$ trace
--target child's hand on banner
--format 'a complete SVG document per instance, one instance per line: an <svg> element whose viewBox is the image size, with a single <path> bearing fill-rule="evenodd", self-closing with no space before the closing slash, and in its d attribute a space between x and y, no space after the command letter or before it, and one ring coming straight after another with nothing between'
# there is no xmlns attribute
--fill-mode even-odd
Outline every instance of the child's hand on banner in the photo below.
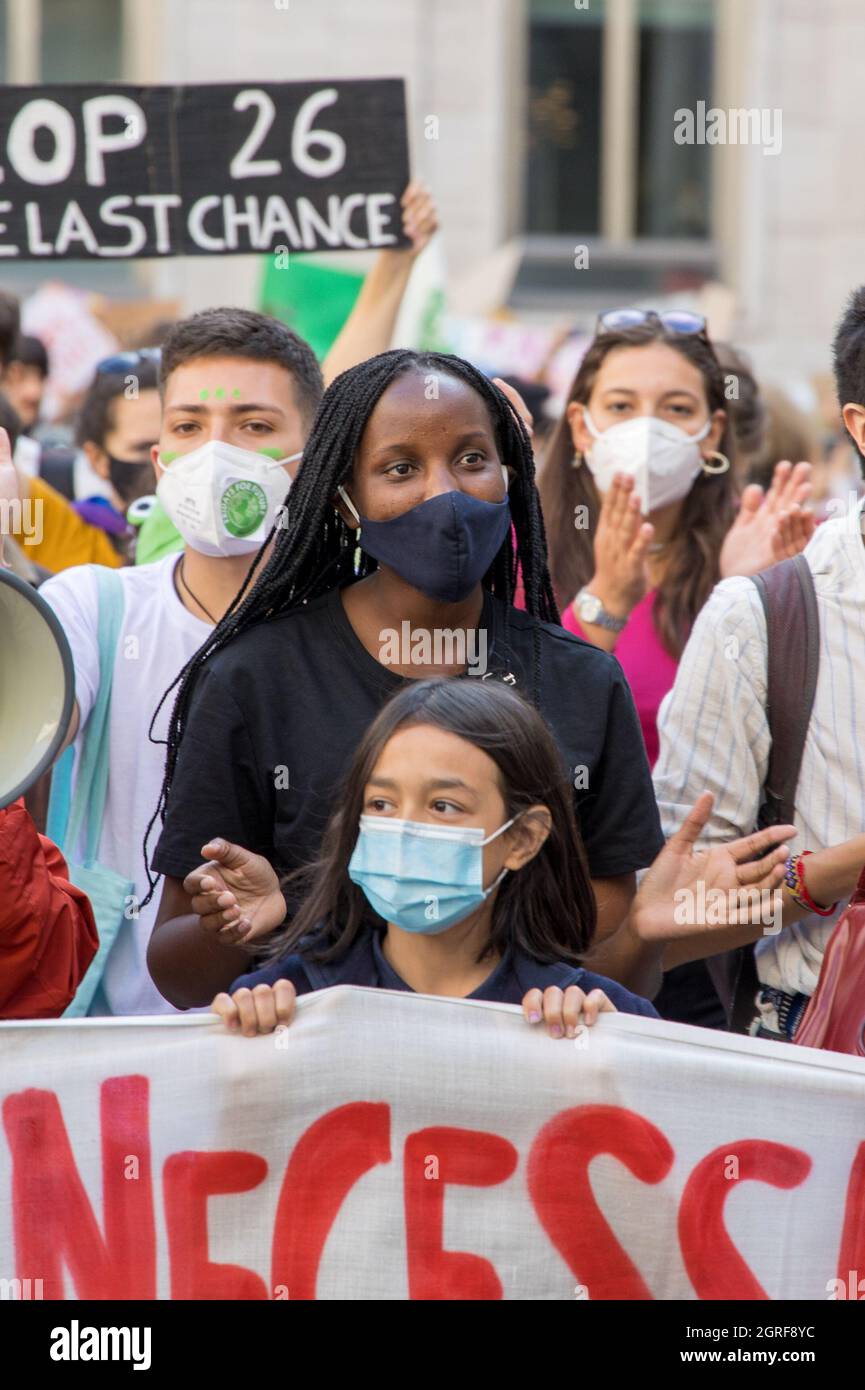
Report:
<svg viewBox="0 0 865 1390"><path fill-rule="evenodd" d="M556 1039L564 1037L574 1039L582 1025L592 1027L601 1012L618 1012L603 990L595 989L588 994L577 986L569 986L563 991L557 987L552 986L543 991L537 988L528 991L522 1001L522 1008L529 1025L545 1021L550 1037Z"/></svg>
<svg viewBox="0 0 865 1390"><path fill-rule="evenodd" d="M295 1012L296 992L290 980L280 979L274 985L258 984L253 989L242 988L230 994L224 992L217 995L210 1008L221 1018L229 1031L239 1032L246 1036L272 1033L281 1025L289 1024Z"/></svg>
<svg viewBox="0 0 865 1390"><path fill-rule="evenodd" d="M209 862L190 873L184 880L184 890L191 899L190 910L199 916L201 925L205 930L215 933L220 941L229 945L270 935L284 920L286 915L285 901L279 889L278 876L268 861L238 845L215 838L203 847L202 854Z"/></svg>

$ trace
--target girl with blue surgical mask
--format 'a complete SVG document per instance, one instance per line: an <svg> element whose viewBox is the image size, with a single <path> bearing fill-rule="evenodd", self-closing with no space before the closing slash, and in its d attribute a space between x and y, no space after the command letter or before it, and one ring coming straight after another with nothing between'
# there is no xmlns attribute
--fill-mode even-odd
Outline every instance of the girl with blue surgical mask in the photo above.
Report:
<svg viewBox="0 0 865 1390"><path fill-rule="evenodd" d="M327 827L318 861L306 872L307 894L289 925L282 925L286 907L276 874L262 860L257 893L236 894L223 889L216 878L202 880L202 909L217 911L229 922L269 932L270 964L238 978L212 1004L228 1027L252 1036L291 1021L297 995L340 983L521 1005L529 1024L544 1021L552 1038L573 1037L582 1025L592 1026L600 1013L618 1010L655 1017L653 1005L616 983L581 967L595 930L596 910L572 801L555 744L538 712L501 683L436 679L415 683L393 698L374 721L358 749L336 810ZM733 845L708 855L689 855L682 840L665 849L636 901L638 916L655 932L664 913L674 911L672 873L677 887L730 874L737 850ZM778 849L764 860L732 871L774 882L781 871ZM784 830L764 832L760 847L774 846Z"/></svg>

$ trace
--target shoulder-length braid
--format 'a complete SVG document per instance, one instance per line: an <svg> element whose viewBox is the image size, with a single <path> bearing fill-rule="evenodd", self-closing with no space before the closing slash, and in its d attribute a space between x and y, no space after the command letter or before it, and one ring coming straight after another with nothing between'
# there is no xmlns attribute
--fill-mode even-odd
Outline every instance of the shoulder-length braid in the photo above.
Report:
<svg viewBox="0 0 865 1390"><path fill-rule="evenodd" d="M514 473L508 492L516 546L508 535L484 579L485 586L508 605L512 605L519 573L523 582L525 610L536 619L558 623L558 613L547 567L544 524L534 478L534 460L529 436L503 393L470 363L454 355L433 352L423 353L400 349L380 354L340 374L324 393L303 452L302 464L288 495L285 514L264 543L242 587L224 615L160 700L150 730L167 696L179 684L169 724L164 775L159 801L145 836L145 858L151 895L156 882L150 875L146 846L154 823L165 811L196 679L206 661L246 629L326 593L334 587L372 573L378 564L362 551L356 560L357 543L354 530L347 527L333 506L337 487L349 478L366 423L381 395L398 376L410 370L445 374L465 382L482 397L490 412L501 459ZM540 690L540 629L535 626L533 692L537 704Z"/></svg>
<svg viewBox="0 0 865 1390"><path fill-rule="evenodd" d="M735 443L726 396L724 372L706 336L669 333L660 322L651 321L631 328L599 334L583 357L567 399L587 405L599 370L608 353L618 348L646 346L658 341L672 348L701 371L710 412L727 409L727 419L718 449L730 459L731 468L723 474L699 474L685 500L677 533L669 547L669 560L653 614L654 625L666 650L678 661L697 615L720 577L719 560L722 543L736 515ZM554 590L562 608L592 579L595 570L593 544L601 502L591 474L583 459L576 464L571 431L565 410L554 429L545 453L538 486L549 525L549 558ZM575 528L576 507L585 506L589 527Z"/></svg>

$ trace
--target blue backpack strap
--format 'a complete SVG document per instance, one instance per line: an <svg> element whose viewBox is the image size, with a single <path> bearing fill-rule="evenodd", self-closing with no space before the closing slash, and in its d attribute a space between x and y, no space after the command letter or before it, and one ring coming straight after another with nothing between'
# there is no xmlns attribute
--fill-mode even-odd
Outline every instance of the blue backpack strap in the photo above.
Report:
<svg viewBox="0 0 865 1390"><path fill-rule="evenodd" d="M75 752L74 743L68 746L54 764L51 775L50 794L45 833L47 837L62 850L66 842L71 802L72 778Z"/></svg>
<svg viewBox="0 0 865 1390"><path fill-rule="evenodd" d="M84 863L95 861L101 831L109 772L109 720L114 663L124 609L124 596L121 581L115 570L97 565L94 569L98 598L98 624L99 686L82 741L78 774L69 812L64 851L67 858L74 857L81 830L85 826Z"/></svg>

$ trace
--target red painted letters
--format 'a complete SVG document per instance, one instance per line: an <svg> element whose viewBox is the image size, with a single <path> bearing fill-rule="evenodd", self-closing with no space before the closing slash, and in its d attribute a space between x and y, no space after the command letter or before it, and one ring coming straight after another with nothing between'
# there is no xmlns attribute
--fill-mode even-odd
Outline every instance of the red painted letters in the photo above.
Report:
<svg viewBox="0 0 865 1390"><path fill-rule="evenodd" d="M407 1136L404 1157L404 1189L409 1297L418 1300L438 1300L501 1299L502 1286L491 1262L475 1254L442 1249L445 1189L447 1184L489 1186L504 1182L515 1170L519 1154L510 1142L494 1134L447 1127L424 1129ZM426 1172L427 1160L435 1163L435 1176Z"/></svg>

